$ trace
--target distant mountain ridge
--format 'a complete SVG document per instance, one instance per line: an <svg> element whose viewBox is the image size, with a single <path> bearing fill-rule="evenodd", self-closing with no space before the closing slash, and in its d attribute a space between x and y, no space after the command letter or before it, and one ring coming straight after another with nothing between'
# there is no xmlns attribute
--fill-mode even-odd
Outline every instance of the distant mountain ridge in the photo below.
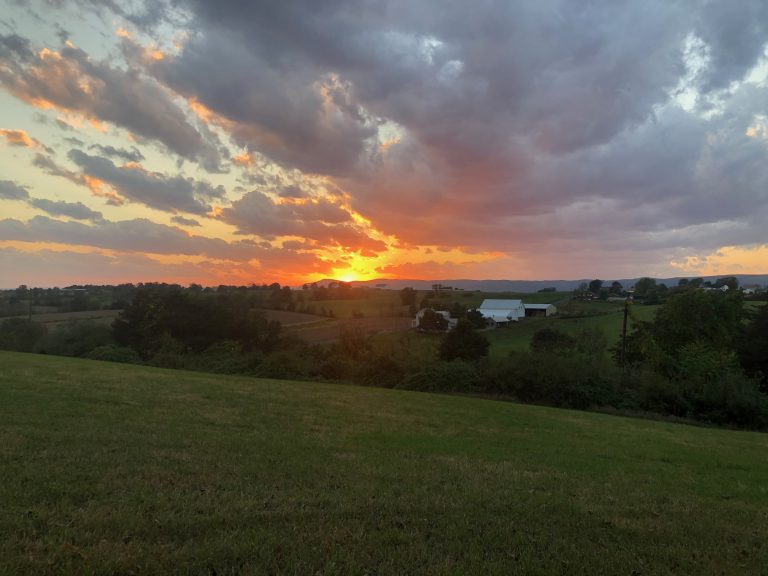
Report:
<svg viewBox="0 0 768 576"><path fill-rule="evenodd" d="M584 282L588 283L594 278L586 278L573 280L513 280L491 279L480 280L466 279L443 279L431 280L409 279L379 279L350 282L354 286L378 287L397 290L407 287L424 290L429 290L436 284L463 290L477 290L487 292L515 292L532 293L547 288L554 288L558 291L571 291L579 287ZM710 276L681 276L669 278L654 278L659 283L663 283L670 287L676 286L681 278L692 278L701 277L705 281L713 281L726 276L735 276L738 280L740 286L749 285L757 285L764 286L768 285L768 274L725 274ZM602 279L605 285L610 285L614 280L618 280L624 287L628 288L636 283L641 277L634 278L610 278ZM336 281L330 278L317 282L322 285Z"/></svg>

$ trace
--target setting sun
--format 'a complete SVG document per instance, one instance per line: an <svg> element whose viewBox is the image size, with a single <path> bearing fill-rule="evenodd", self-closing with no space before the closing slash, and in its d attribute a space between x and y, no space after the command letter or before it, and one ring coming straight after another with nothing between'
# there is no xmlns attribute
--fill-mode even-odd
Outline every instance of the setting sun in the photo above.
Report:
<svg viewBox="0 0 768 576"><path fill-rule="evenodd" d="M344 282L351 282L359 280L359 275L354 271L346 271L337 275L337 279Z"/></svg>

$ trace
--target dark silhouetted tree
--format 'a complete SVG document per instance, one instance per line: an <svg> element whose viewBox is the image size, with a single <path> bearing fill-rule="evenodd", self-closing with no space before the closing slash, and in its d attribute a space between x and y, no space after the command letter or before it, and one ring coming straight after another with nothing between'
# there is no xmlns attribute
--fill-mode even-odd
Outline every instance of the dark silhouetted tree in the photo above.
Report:
<svg viewBox="0 0 768 576"><path fill-rule="evenodd" d="M488 355L489 342L485 336L475 331L471 323L465 319L460 319L457 324L456 328L448 332L441 341L439 348L439 355L441 359L450 361L455 359L470 360L477 360Z"/></svg>

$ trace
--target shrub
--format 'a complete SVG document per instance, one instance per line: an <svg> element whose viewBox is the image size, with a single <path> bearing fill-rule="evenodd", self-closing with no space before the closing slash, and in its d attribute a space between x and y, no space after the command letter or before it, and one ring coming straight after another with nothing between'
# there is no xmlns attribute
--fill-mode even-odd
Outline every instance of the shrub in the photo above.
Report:
<svg viewBox="0 0 768 576"><path fill-rule="evenodd" d="M449 361L457 359L466 360L477 360L488 355L489 342L485 336L475 331L470 321L463 319L459 319L456 328L445 334L440 343L439 348L439 355L441 359Z"/></svg>
<svg viewBox="0 0 768 576"><path fill-rule="evenodd" d="M362 362L358 370L356 380L368 385L378 386L391 388L399 386L404 380L406 376L406 370L403 365L391 356L376 354Z"/></svg>
<svg viewBox="0 0 768 576"><path fill-rule="evenodd" d="M525 402L533 402L581 409L593 406L615 406L618 401L618 394L613 379L602 375L597 365L578 358L563 357L543 354L517 353L504 360L496 361L490 364L484 384L488 391L508 393Z"/></svg>
<svg viewBox="0 0 768 576"><path fill-rule="evenodd" d="M552 328L544 328L535 332L532 337L530 344L530 348L532 352L540 354L545 353L552 354L567 355L572 353L576 345L574 338L567 334Z"/></svg>
<svg viewBox="0 0 768 576"><path fill-rule="evenodd" d="M40 353L66 356L84 357L95 348L114 344L109 326L93 322L71 322L54 329L38 342L35 350Z"/></svg>
<svg viewBox="0 0 768 576"><path fill-rule="evenodd" d="M45 326L31 320L23 318L12 318L4 320L0 324L0 349L22 352L30 352L34 350L37 345L46 335L48 331Z"/></svg>
<svg viewBox="0 0 768 576"><path fill-rule="evenodd" d="M310 361L307 357L296 354L289 351L278 351L265 356L261 362L254 369L254 375L261 377L286 379L297 378L304 378L310 375L312 371L312 366Z"/></svg>
<svg viewBox="0 0 768 576"><path fill-rule="evenodd" d="M96 348L87 353L85 357L89 359L114 362L134 364L140 364L143 362L137 352L130 348L113 345L104 345Z"/></svg>
<svg viewBox="0 0 768 576"><path fill-rule="evenodd" d="M430 362L404 378L402 383L399 387L412 390L429 391L469 391L478 386L479 382L479 373L475 365L457 359L450 362Z"/></svg>

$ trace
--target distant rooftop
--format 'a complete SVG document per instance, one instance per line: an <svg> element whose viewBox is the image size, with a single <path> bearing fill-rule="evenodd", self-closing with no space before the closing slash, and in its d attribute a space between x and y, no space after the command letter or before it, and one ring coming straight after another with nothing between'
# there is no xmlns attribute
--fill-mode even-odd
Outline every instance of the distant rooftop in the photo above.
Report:
<svg viewBox="0 0 768 576"><path fill-rule="evenodd" d="M479 307L484 310L509 310L518 308L523 306L522 300L518 299L485 299Z"/></svg>

